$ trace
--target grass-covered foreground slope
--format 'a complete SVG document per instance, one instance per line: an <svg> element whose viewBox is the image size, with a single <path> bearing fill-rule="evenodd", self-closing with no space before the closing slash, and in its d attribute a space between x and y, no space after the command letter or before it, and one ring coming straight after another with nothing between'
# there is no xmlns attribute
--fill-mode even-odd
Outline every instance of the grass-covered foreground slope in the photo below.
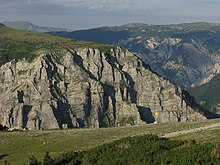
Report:
<svg viewBox="0 0 220 165"><path fill-rule="evenodd" d="M106 143L109 143L119 139L131 136L131 137L136 136L148 134L155 134L161 136L168 133L173 132L207 126L218 123L220 122L218 118L217 120L209 120L197 122L175 123L145 125L140 126L124 127L113 128L91 129L79 129L61 130L39 131L31 131L9 132L0 132L0 164L6 160L13 165L22 164L27 163L29 157L33 155L39 160L41 160L45 152L49 152L52 158L60 156L63 152L70 151L88 150ZM213 144L220 144L219 137L214 134L209 134L210 140L205 142L213 142ZM200 138L197 138L196 141L200 142ZM187 139L185 135L184 140ZM191 140L191 133L190 138ZM178 138L181 139L182 137Z"/></svg>
<svg viewBox="0 0 220 165"><path fill-rule="evenodd" d="M97 48L103 51L107 51L114 46L112 46L104 44L99 44L91 42L82 41L78 41L69 39L65 39L63 38L50 35L27 31L11 29L4 26L4 25L0 24L0 64L2 64L10 60L14 59L18 60L19 59L25 58L28 60L35 58L38 53L36 52L40 50L51 51L59 51L64 49L75 48Z"/></svg>
<svg viewBox="0 0 220 165"><path fill-rule="evenodd" d="M59 157L54 159L47 154L46 154L41 162L44 164L58 164L56 165L65 164L77 165L80 164L96 164L100 165L105 164L111 165L122 164L132 165L137 164L149 165L168 164L185 164L183 165L192 164L220 164L220 146L211 144L196 144L194 140L189 140L184 142L179 140L170 140L163 138L159 138L154 135L146 135L144 136L128 137L111 143L96 147L96 148L85 151L75 152L70 152L66 153ZM32 157L29 161L32 163L40 164L40 160L39 162Z"/></svg>
<svg viewBox="0 0 220 165"><path fill-rule="evenodd" d="M177 135L179 136L174 137L174 139L182 139L180 140L194 139L198 142L203 143L210 143L210 142L214 144L219 144L220 146L220 138L219 140L220 134L220 129L219 127L215 129L212 129L204 131L195 132L187 134Z"/></svg>
<svg viewBox="0 0 220 165"><path fill-rule="evenodd" d="M212 78L209 82L200 86L193 88L192 88L188 90L191 95L194 96L197 102L206 109L210 110L211 111L216 113L220 113L219 111L220 99L220 74L217 74L216 76Z"/></svg>

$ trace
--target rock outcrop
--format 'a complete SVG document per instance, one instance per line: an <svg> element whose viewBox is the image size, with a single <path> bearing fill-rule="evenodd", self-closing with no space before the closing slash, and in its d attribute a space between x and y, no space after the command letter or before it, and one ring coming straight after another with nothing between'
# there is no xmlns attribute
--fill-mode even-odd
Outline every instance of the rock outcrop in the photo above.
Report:
<svg viewBox="0 0 220 165"><path fill-rule="evenodd" d="M89 49L67 50L61 53L51 52L40 55L30 63L24 59L19 61L11 61L5 64L0 67L0 124L12 128L26 128L31 130L65 128L88 127L102 127L143 124L157 122L175 122L190 121L206 119L207 115L194 101L186 92L175 86L167 80L152 72L150 68L141 62L139 58L131 53L118 47L109 53L104 53L96 49Z"/></svg>
<svg viewBox="0 0 220 165"><path fill-rule="evenodd" d="M185 41L180 38L167 38L159 42L158 40L157 47L153 48L149 48L149 52L148 55L140 53L139 54L143 61L149 64L152 68L154 70L161 75L162 75L176 84L183 86L196 86L202 84L205 78L206 79L216 72L214 66L215 64L219 66L219 62L212 57L212 54L202 42L202 41L198 39L194 40L195 39L190 39L190 41Z"/></svg>

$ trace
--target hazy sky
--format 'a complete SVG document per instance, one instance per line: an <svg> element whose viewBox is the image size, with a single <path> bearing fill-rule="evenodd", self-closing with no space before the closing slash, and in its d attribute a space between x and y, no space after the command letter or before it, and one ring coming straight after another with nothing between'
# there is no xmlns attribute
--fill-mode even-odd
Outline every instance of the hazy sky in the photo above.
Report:
<svg viewBox="0 0 220 165"><path fill-rule="evenodd" d="M73 29L84 29L93 27L104 26L120 25L128 23L137 23L160 24L164 24L188 22L199 22L197 21L215 22L220 23L220 0L0 0L0 22L22 20L29 21L37 25L61 27L65 27Z"/></svg>

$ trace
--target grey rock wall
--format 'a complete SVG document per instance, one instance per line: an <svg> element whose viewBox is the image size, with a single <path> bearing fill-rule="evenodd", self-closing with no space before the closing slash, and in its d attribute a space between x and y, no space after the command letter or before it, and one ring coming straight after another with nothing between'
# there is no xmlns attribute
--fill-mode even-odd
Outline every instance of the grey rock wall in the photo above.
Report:
<svg viewBox="0 0 220 165"><path fill-rule="evenodd" d="M175 86L167 80L152 72L150 68L142 63L140 59L128 51L118 48L108 53L104 53L96 49L89 49L67 50L60 54L53 52L39 55L33 62L29 63L24 59L18 62L12 61L5 64L0 67L0 124L12 128L26 128L32 130L64 128L91 127L102 127L132 125L160 122L177 122L201 120L206 119L207 115L197 105L192 98L187 96L181 89Z"/></svg>

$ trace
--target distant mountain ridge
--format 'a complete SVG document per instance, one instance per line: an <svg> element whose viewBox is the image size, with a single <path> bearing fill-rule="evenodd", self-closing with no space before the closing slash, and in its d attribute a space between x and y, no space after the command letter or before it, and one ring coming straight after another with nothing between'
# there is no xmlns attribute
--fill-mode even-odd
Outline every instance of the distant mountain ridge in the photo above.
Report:
<svg viewBox="0 0 220 165"><path fill-rule="evenodd" d="M49 32L66 31L71 31L70 29L62 28L48 27L38 26L26 21L16 21L12 22L5 22L1 23L8 27L20 30L27 30L35 32L40 32L44 33Z"/></svg>
<svg viewBox="0 0 220 165"><path fill-rule="evenodd" d="M218 73L220 66L219 58L220 52L220 24L201 22L189 23L165 25L152 25L137 23L128 24L120 26L108 27L103 27L85 30L81 30L70 32L52 32L50 33L58 36L71 38L80 40L95 41L97 42L123 46L140 57L145 63L150 65L154 71L165 77L176 84L182 86L198 85L208 81L216 74Z"/></svg>

